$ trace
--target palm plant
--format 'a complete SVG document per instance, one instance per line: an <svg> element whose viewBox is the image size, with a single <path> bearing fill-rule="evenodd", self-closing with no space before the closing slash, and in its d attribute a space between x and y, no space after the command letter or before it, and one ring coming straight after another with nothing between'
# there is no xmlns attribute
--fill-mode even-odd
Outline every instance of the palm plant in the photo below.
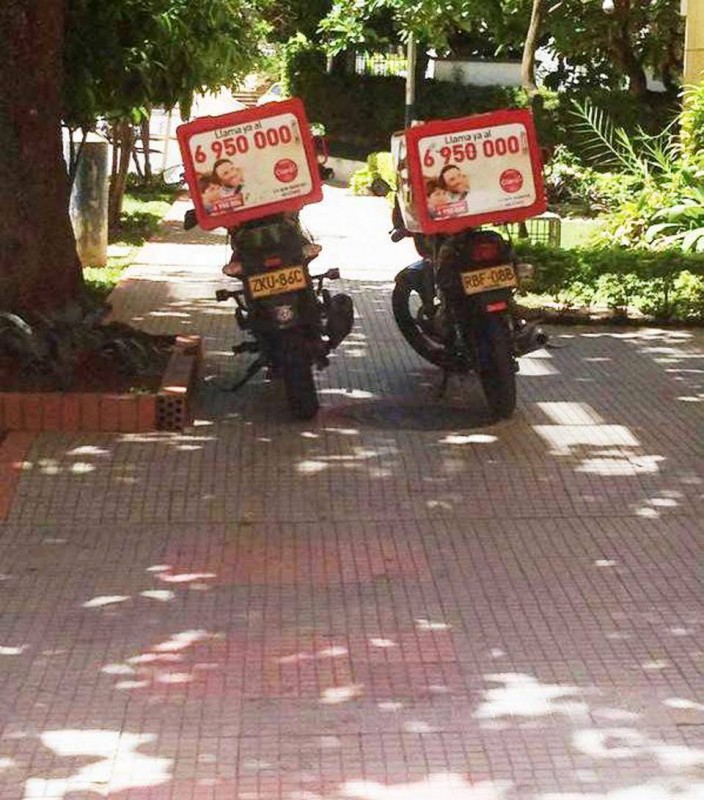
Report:
<svg viewBox="0 0 704 800"><path fill-rule="evenodd" d="M647 230L645 236L645 241L659 249L675 247L685 252L693 252L704 253L704 185L689 186L683 191L679 202L661 210L652 217L653 223Z"/></svg>
<svg viewBox="0 0 704 800"><path fill-rule="evenodd" d="M633 196L606 217L605 234L612 242L658 249L672 248L688 252L704 252L704 157L696 145L702 141L698 125L704 118L704 85L686 93L684 111L667 128L657 135L649 135L639 127L633 135L613 124L606 114L588 101L574 104L578 121L577 132L588 139L586 149L589 157L602 167L613 168L637 180ZM679 132L673 128L677 123L680 127Z"/></svg>
<svg viewBox="0 0 704 800"><path fill-rule="evenodd" d="M646 181L656 177L672 177L678 171L675 165L682 159L682 148L679 137L674 131L677 119L673 120L664 130L657 134L649 134L639 126L634 133L629 133L625 128L615 125L605 112L596 106L588 98L581 102L573 100L576 134L585 140L584 156L601 169L620 171Z"/></svg>

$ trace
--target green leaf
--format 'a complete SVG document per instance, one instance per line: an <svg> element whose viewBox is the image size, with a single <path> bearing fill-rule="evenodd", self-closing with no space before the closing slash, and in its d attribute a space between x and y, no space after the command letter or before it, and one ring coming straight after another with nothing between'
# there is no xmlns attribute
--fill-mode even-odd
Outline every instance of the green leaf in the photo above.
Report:
<svg viewBox="0 0 704 800"><path fill-rule="evenodd" d="M704 248L704 227L700 227L700 228L690 231L682 238L682 248L685 252L694 251L701 252Z"/></svg>

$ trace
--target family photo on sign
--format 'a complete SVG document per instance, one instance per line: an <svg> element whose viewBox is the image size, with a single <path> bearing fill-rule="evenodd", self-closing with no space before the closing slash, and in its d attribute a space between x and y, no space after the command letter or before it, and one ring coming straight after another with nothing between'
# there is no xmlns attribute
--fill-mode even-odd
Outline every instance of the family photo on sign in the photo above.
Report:
<svg viewBox="0 0 704 800"><path fill-rule="evenodd" d="M447 164L441 170L437 178L425 176L425 187L426 203L429 215L433 218L444 218L465 215L468 211L467 196L470 190L470 183L469 178L456 164Z"/></svg>
<svg viewBox="0 0 704 800"><path fill-rule="evenodd" d="M269 108L261 107L245 109L216 117L197 118L178 127L177 136L183 159L185 176L194 205L198 224L205 229L238 225L245 221L279 211L295 210L307 202L317 202L322 198L315 152L309 127L301 101L296 98L274 104Z"/></svg>
<svg viewBox="0 0 704 800"><path fill-rule="evenodd" d="M216 161L211 172L199 174L198 185L204 209L208 214L215 213L225 210L239 207L244 204L243 190L244 186L244 176L243 169L228 158L223 158Z"/></svg>

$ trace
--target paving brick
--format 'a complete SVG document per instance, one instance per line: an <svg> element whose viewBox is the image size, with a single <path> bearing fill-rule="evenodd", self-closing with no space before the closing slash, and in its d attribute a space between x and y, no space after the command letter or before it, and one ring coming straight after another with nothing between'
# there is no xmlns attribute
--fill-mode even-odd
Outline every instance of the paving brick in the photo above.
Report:
<svg viewBox="0 0 704 800"><path fill-rule="evenodd" d="M40 394L27 394L22 397L22 429L35 432L42 430L43 420L44 395Z"/></svg>
<svg viewBox="0 0 704 800"><path fill-rule="evenodd" d="M82 431L96 432L102 430L101 423L100 395L93 393L80 393L76 395L78 396L80 405L80 425Z"/></svg>
<svg viewBox="0 0 704 800"><path fill-rule="evenodd" d="M701 385L704 339L699 331L574 328L553 331L558 346L523 359L517 412L510 421L489 425L480 388L473 378L452 377L446 396L438 397L439 376L404 345L389 310L392 271L381 274L386 252L334 249L341 217L351 222L368 199L386 228L384 201L347 196L324 244L358 272L344 284L358 307L356 328L318 381L323 410L310 424L289 422L278 382L256 378L237 393L223 391L244 369L230 354L232 313L210 299L221 282L222 241L218 234L168 231L145 248L114 302L116 316L156 332L202 336L204 355L194 425L183 433L97 433L95 408L82 397L81 424L93 430L5 440L13 449L3 463L24 465L0 474L0 690L6 699L0 723L0 797L16 800L37 796L67 800L100 794L115 799L301 800L447 798L466 800L549 800L703 796L701 724L704 719L704 617L700 551L704 501ZM373 238L373 219L357 225Z"/></svg>
<svg viewBox="0 0 704 800"><path fill-rule="evenodd" d="M61 407L62 401L60 393L47 393L42 396L42 406L43 410L42 425L42 430L47 431L56 431L61 429Z"/></svg>
<svg viewBox="0 0 704 800"><path fill-rule="evenodd" d="M10 430L18 430L22 429L23 423L22 395L11 393L3 393L3 423L6 428Z"/></svg>
<svg viewBox="0 0 704 800"><path fill-rule="evenodd" d="M80 397L75 393L66 393L61 396L61 430L68 432L75 432L81 429Z"/></svg>
<svg viewBox="0 0 704 800"><path fill-rule="evenodd" d="M143 432L155 430L156 414L156 397L153 395L141 394L138 398L137 418L136 423L135 432Z"/></svg>
<svg viewBox="0 0 704 800"><path fill-rule="evenodd" d="M100 398L100 421L98 430L108 432L117 432L121 430L121 423L123 400L122 395L102 395Z"/></svg>

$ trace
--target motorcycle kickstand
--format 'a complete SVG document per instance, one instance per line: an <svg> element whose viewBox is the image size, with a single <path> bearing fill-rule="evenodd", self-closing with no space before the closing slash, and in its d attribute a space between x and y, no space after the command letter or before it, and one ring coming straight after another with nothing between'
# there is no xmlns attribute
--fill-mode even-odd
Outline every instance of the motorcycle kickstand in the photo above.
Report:
<svg viewBox="0 0 704 800"><path fill-rule="evenodd" d="M264 360L260 358L255 360L248 368L243 378L231 386L227 391L234 393L244 386L249 380L265 366Z"/></svg>
<svg viewBox="0 0 704 800"><path fill-rule="evenodd" d="M436 392L436 399L443 399L446 394L449 382L450 374L449 370L443 368L443 373L442 382L440 386Z"/></svg>

